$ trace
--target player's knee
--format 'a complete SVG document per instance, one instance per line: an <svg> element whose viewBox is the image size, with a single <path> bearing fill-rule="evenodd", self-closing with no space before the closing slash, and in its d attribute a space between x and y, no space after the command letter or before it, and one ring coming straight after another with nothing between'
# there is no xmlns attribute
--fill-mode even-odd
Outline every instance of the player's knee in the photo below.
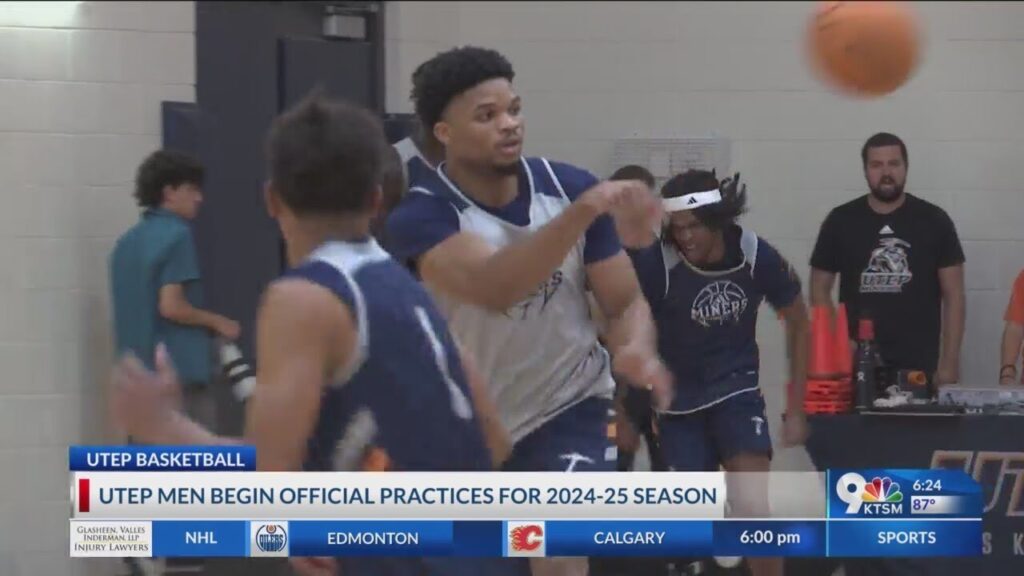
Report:
<svg viewBox="0 0 1024 576"><path fill-rule="evenodd" d="M771 512L767 495L762 492L754 493L741 491L737 492L730 491L727 499L729 506L730 516L740 518L760 518L769 517Z"/></svg>
<svg viewBox="0 0 1024 576"><path fill-rule="evenodd" d="M766 456L750 454L742 454L728 460L725 464L726 471L727 497L731 516L738 517L768 517L770 512L767 474L771 463Z"/></svg>

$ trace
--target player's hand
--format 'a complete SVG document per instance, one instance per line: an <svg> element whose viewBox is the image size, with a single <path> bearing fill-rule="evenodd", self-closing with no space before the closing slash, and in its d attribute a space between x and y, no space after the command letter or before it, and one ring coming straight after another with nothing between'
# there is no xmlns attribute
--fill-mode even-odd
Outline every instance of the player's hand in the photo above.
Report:
<svg viewBox="0 0 1024 576"><path fill-rule="evenodd" d="M940 365L934 376L933 381L936 387L959 383L959 370L953 367L944 366Z"/></svg>
<svg viewBox="0 0 1024 576"><path fill-rule="evenodd" d="M238 339L240 332L240 324L237 322L225 317L220 317L214 327L215 332L224 339L232 342Z"/></svg>
<svg viewBox="0 0 1024 576"><path fill-rule="evenodd" d="M636 180L625 180L623 181L602 181L584 192L577 201L592 209L595 217L611 212L615 208L621 207L622 205L636 202L643 196L651 197L644 183Z"/></svg>
<svg viewBox="0 0 1024 576"><path fill-rule="evenodd" d="M1017 372L1016 363L1012 364L1008 364L1001 367L999 381L1000 385L1011 386L1016 384Z"/></svg>
<svg viewBox="0 0 1024 576"><path fill-rule="evenodd" d="M295 572L301 576L337 576L340 574L336 559L329 557L296 557L289 560Z"/></svg>
<svg viewBox="0 0 1024 576"><path fill-rule="evenodd" d="M644 189L637 193L631 193L621 202L613 206L610 212L614 220L616 231L623 246L636 249L643 248L649 246L657 240L657 231L661 224L663 214L662 205L657 197Z"/></svg>
<svg viewBox="0 0 1024 576"><path fill-rule="evenodd" d="M783 446L790 447L804 445L809 435L809 429L805 413L801 412L790 412L784 416L783 423Z"/></svg>
<svg viewBox="0 0 1024 576"><path fill-rule="evenodd" d="M614 419L615 425L615 442L619 450L632 453L638 449L640 439L637 431L630 419L626 413L625 406L620 402L616 402Z"/></svg>
<svg viewBox="0 0 1024 576"><path fill-rule="evenodd" d="M161 343L156 349L156 371L150 371L134 355L128 354L118 362L113 371L109 399L111 412L118 427L134 438L158 443L165 427L181 405L181 388L165 346Z"/></svg>
<svg viewBox="0 0 1024 576"><path fill-rule="evenodd" d="M628 344L617 349L613 357L613 372L621 375L632 385L651 390L654 408L659 411L667 410L671 404L673 393L671 372L666 368L657 354L640 345Z"/></svg>

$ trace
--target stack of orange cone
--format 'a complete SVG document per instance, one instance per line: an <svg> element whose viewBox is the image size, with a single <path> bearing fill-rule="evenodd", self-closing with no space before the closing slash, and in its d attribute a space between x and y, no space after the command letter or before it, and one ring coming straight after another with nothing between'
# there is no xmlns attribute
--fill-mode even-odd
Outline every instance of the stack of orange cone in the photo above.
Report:
<svg viewBox="0 0 1024 576"><path fill-rule="evenodd" d="M812 310L811 327L811 342L808 354L808 361L807 372L809 380L832 380L838 377L838 365L835 354L835 344L836 340L833 333L830 309L824 306L815 306Z"/></svg>
<svg viewBox="0 0 1024 576"><path fill-rule="evenodd" d="M853 390L851 386L852 356L850 352L845 304L840 304L833 324L829 307L817 306L812 309L811 330L811 340L808 353L808 376L804 402L805 412L809 414L835 414L849 412L852 407Z"/></svg>

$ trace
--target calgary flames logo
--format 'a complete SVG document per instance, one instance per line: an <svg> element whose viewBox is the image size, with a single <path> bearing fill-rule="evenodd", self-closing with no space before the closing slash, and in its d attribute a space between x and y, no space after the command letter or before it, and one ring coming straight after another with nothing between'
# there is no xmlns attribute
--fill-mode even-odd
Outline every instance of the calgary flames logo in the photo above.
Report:
<svg viewBox="0 0 1024 576"><path fill-rule="evenodd" d="M543 542L543 529L538 525L534 524L532 525L518 526L510 531L510 545L513 550L519 552L531 552L537 550Z"/></svg>

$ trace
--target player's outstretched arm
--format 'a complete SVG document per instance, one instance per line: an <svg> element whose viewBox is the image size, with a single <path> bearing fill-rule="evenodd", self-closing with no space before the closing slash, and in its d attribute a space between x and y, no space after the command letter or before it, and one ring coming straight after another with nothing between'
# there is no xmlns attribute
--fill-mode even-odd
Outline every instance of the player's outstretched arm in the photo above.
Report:
<svg viewBox="0 0 1024 576"><path fill-rule="evenodd" d="M789 381L793 386L787 390L786 419L783 430L783 445L788 446L802 445L805 441L807 436L807 426L803 406L803 400L805 396L809 325L807 308L802 297L797 296L790 305L778 310L785 324L787 356L789 363Z"/></svg>
<svg viewBox="0 0 1024 576"><path fill-rule="evenodd" d="M631 384L652 389L656 406L660 409L667 409L672 397L672 376L660 360L657 350L657 334L649 306L643 296L631 261L621 249L618 254L587 266L587 275L600 310L606 321L604 337L613 358L613 370L625 377Z"/></svg>
<svg viewBox="0 0 1024 576"><path fill-rule="evenodd" d="M646 193L636 181L607 181L597 184L585 192L557 217L527 237L496 250L480 237L470 233L462 232L452 235L423 254L418 261L420 274L426 283L459 300L499 312L505 310L526 298L553 274L595 220L615 207L632 200L636 194Z"/></svg>
<svg viewBox="0 0 1024 576"><path fill-rule="evenodd" d="M259 313L257 342L259 362L256 388L249 404L245 439L218 436L192 420L177 409L180 385L163 346L158 350L156 372L149 371L134 357L126 357L115 367L110 398L113 415L128 434L147 443L211 445L247 443L256 446L258 469L267 471L300 470L305 455L306 443L316 421L323 386L333 367L343 365L355 349L356 331L350 312L325 289L305 281L288 279L273 283L265 295Z"/></svg>

